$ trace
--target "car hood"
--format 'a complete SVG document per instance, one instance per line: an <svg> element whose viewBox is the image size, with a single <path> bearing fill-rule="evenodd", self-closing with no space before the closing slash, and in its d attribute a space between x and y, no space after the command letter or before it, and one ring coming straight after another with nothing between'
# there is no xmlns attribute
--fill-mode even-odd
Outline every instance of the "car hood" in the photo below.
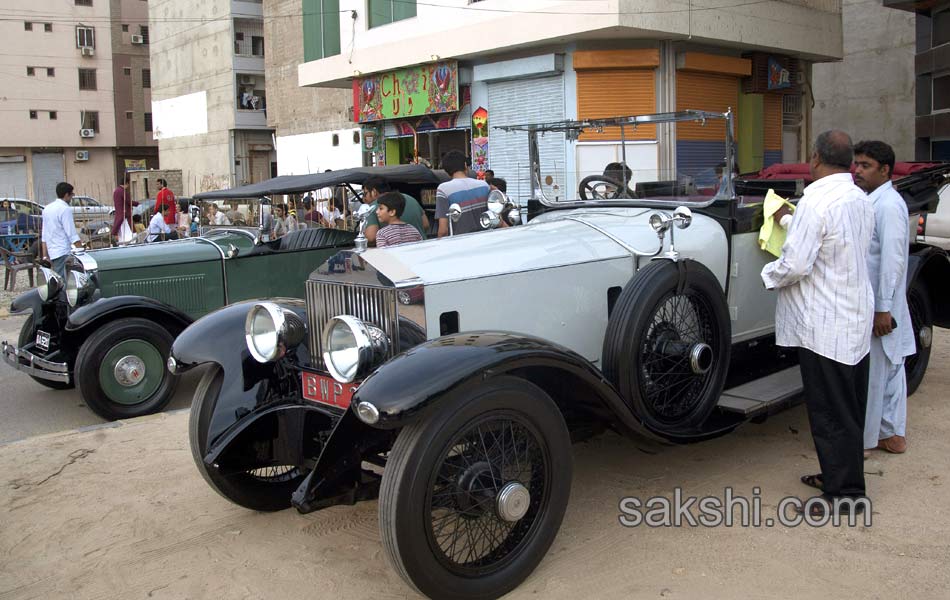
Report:
<svg viewBox="0 0 950 600"><path fill-rule="evenodd" d="M382 249L370 249L361 257L397 285L415 283L428 285L593 262L631 255L631 248L651 255L658 247L657 236L649 225L647 217L653 208L585 208L550 212L525 225L463 235Z"/></svg>
<svg viewBox="0 0 950 600"><path fill-rule="evenodd" d="M86 255L94 259L99 271L190 263L217 260L222 260L221 252L215 244L207 240L197 238L192 239L146 244L140 244L122 247L88 251Z"/></svg>

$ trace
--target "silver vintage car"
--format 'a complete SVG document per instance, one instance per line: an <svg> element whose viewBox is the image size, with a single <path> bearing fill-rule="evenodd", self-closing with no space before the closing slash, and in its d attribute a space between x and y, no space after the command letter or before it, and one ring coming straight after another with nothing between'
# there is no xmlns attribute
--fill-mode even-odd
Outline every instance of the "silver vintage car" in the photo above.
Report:
<svg viewBox="0 0 950 600"><path fill-rule="evenodd" d="M802 387L795 356L774 345L774 294L763 287L759 273L771 258L756 243L763 220L762 198L742 191L763 187L732 178L732 113L685 112L618 119L523 126L534 171L529 202L505 208L504 197L481 220L489 228L504 218L527 224L383 249L357 249L338 254L314 270L306 284L306 298L254 301L230 305L192 324L175 340L168 367L176 372L207 364L191 410L190 441L197 468L210 486L230 501L253 510L270 511L294 507L302 513L378 497L381 538L390 563L411 587L432 598L495 598L517 587L540 562L556 536L569 499L572 476L572 442L608 429L662 443L688 443L724 434L796 402ZM542 195L536 137L549 130L576 135L590 127L715 119L727 122L723 179L705 196L690 179L633 184L622 166L581 182L582 201L551 202ZM920 346L928 351L932 326L950 326L950 306L932 300L950 280L950 263L940 249L914 246L910 282L923 302L915 325ZM933 209L948 166L925 169L904 187L911 211ZM802 187L794 182L772 182L772 186Z"/></svg>

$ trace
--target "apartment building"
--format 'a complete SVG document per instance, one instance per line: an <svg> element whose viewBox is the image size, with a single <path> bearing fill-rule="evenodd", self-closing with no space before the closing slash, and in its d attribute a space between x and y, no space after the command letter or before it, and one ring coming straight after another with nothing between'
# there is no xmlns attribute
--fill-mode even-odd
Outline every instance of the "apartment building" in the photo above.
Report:
<svg viewBox="0 0 950 600"><path fill-rule="evenodd" d="M164 169L181 169L185 195L268 179L276 173L276 156L272 130L267 123L268 104L264 57L263 6L261 0L149 0L151 44L152 125Z"/></svg>
<svg viewBox="0 0 950 600"><path fill-rule="evenodd" d="M360 138L360 128L352 120L352 94L350 90L327 88L301 87L298 82L297 66L304 60L303 5L301 0L264 0L263 7L265 18L265 69L268 95L273 99L267 111L268 126L274 128L278 175L299 174L361 166L363 159Z"/></svg>
<svg viewBox="0 0 950 600"><path fill-rule="evenodd" d="M0 57L0 83L2 89L3 134L0 138L0 195L29 198L44 203L55 197L55 183L65 180L72 182L79 192L107 201L118 178L128 169L157 166L157 154L146 123L147 96L140 77L148 75L147 41L132 37L143 29L148 32L143 0L13 0L0 7L0 30L7 47Z"/></svg>
<svg viewBox="0 0 950 600"><path fill-rule="evenodd" d="M810 140L810 103L807 98L813 62L839 60L843 55L841 0L766 0L739 4L722 0L526 0L516 3L503 0L416 2L412 0L303 0L304 61L297 69L301 86L350 89L364 147L371 150L375 161L391 164L421 157L436 163L447 150L460 149L472 155L476 168L490 168L509 181L509 191L525 191L528 171L526 144L522 134L501 132L495 125L693 109L736 111L739 164L747 172L775 162L802 160ZM679 176L712 177L713 166L724 156L722 124L649 126L626 132L626 156L637 180L667 179ZM543 137L540 149L545 193L554 197L573 196L579 180L623 156L619 130L592 131L575 140L552 134Z"/></svg>

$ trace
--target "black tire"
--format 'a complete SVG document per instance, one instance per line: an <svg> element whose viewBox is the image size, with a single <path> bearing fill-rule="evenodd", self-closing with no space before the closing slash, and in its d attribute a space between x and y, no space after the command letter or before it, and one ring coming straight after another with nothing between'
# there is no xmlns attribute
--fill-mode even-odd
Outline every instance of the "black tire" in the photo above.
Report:
<svg viewBox="0 0 950 600"><path fill-rule="evenodd" d="M216 364L208 367L197 387L191 409L189 421L189 439L192 456L199 472L212 489L226 499L242 507L261 512L272 512L286 509L291 506L291 497L306 475L295 467L271 468L268 473L249 472L223 476L216 470L205 464L203 458L207 450L207 430L223 380L223 370Z"/></svg>
<svg viewBox="0 0 950 600"><path fill-rule="evenodd" d="M157 323L142 318L124 318L105 324L91 334L83 343L79 351L74 372L77 385L84 401L93 412L108 420L131 418L160 412L170 402L180 377L169 372L165 366L174 338L172 334ZM121 385L116 374L117 361L113 359L120 354L142 361L141 380L131 385ZM137 370L135 376L140 376Z"/></svg>
<svg viewBox="0 0 950 600"><path fill-rule="evenodd" d="M680 431L695 429L706 420L717 404L728 370L731 345L731 324L724 294L716 278L704 265L688 259L676 262L660 260L652 262L640 270L620 293L608 322L603 351L603 372L632 406L635 413L649 428L661 434L675 434ZM708 370L701 374L693 371L688 353L700 343L708 345L712 355L696 362Z"/></svg>
<svg viewBox="0 0 950 600"><path fill-rule="evenodd" d="M21 329L18 339L18 347L22 348L25 345L34 341L36 336L36 328L34 316L32 313L24 323ZM72 377L69 383L47 380L30 375L31 379L48 388L56 390L61 390L72 389L75 385L75 379Z"/></svg>
<svg viewBox="0 0 950 600"><path fill-rule="evenodd" d="M921 383L928 367L932 348L933 326L933 312L929 292L925 284L916 278L909 288L907 294L908 307L915 338L916 353L905 358L905 371L908 396L912 395L917 389Z"/></svg>
<svg viewBox="0 0 950 600"><path fill-rule="evenodd" d="M515 588L536 568L557 535L569 498L573 463L568 429L556 405L539 387L516 377L501 376L449 395L433 413L400 431L384 471L379 503L379 523L384 549L392 567L417 591L432 598L482 599L496 598ZM520 484L528 491L527 508L519 520L503 521L499 516L498 491ZM452 526L455 540L464 537L474 555L448 542L447 528ZM447 511L442 517L433 520L436 511ZM473 537L460 536L463 529Z"/></svg>

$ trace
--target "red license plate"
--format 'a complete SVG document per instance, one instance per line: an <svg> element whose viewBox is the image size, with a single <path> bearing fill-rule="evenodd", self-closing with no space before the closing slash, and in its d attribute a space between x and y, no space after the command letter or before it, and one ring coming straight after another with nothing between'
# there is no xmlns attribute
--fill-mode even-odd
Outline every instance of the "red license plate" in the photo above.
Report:
<svg viewBox="0 0 950 600"><path fill-rule="evenodd" d="M331 377L304 371L302 375L302 383L303 395L305 399L315 402L341 408L348 408L358 385L357 383L341 384Z"/></svg>

